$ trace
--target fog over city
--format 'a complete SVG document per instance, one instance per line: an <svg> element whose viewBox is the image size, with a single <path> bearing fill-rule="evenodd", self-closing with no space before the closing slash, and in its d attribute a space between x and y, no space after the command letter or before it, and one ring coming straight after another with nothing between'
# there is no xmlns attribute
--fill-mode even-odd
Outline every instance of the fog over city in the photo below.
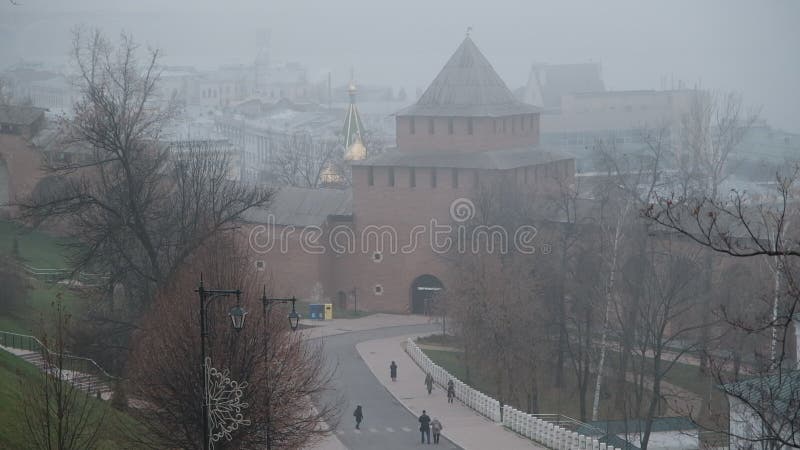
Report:
<svg viewBox="0 0 800 450"><path fill-rule="evenodd" d="M69 31L77 24L98 26L111 36L124 29L140 41L164 50L164 64L213 68L224 64L250 64L258 51L258 30L271 29L271 53L274 61L298 61L309 67L309 77L323 79L329 70L338 84L348 81L351 67L362 82L403 87L409 92L425 87L440 69L442 58L461 39L468 25L500 74L512 89L524 85L532 62L557 64L600 61L608 88L620 90L667 88L682 80L690 86L700 83L707 88L740 91L748 104L763 108L762 115L778 128L800 133L800 90L789 88L800 79L800 60L793 49L800 40L800 3L793 1L755 2L742 0L697 2L689 0L652 3L629 1L600 2L584 1L542 2L501 0L496 2L410 0L397 2L363 0L329 1L186 0L156 1L82 0L62 1L28 0L0 4L0 68L24 60L63 64L69 49Z"/></svg>
<svg viewBox="0 0 800 450"><path fill-rule="evenodd" d="M0 449L175 449L402 450L431 445L451 450L785 450L800 445L800 0L751 1L327 0L0 0Z"/></svg>

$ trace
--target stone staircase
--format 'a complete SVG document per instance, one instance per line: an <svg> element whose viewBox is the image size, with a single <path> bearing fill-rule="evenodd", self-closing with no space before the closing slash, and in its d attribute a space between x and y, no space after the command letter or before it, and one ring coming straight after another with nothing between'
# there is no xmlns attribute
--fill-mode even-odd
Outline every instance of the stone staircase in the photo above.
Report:
<svg viewBox="0 0 800 450"><path fill-rule="evenodd" d="M105 400L110 399L113 393L112 385L115 378L108 374L94 360L70 355L64 355L60 377L82 391ZM35 337L0 331L0 349L7 351L30 363L41 370L48 370L44 355L52 352L43 346ZM51 375L58 377L58 370L50 368Z"/></svg>

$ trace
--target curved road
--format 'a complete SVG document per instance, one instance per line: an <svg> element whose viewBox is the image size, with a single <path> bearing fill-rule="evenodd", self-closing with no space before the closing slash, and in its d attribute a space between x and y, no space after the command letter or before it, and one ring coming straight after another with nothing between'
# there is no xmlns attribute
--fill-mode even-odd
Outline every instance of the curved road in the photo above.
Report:
<svg viewBox="0 0 800 450"><path fill-rule="evenodd" d="M439 330L440 325L421 325L390 327L380 329L352 332L322 338L328 358L329 364L338 365L334 383L334 392L325 400L332 400L338 395L343 399L341 420L334 432L337 437L349 450L395 450L425 447L421 445L418 419L395 399L376 378L358 354L355 345L360 342L408 334ZM358 404L362 405L364 417L359 434L356 429L352 412ZM442 437L438 449L460 449L442 436ZM386 361L386 377L390 361ZM398 372L402 376L403 367L399 367ZM419 389L424 389L421 379Z"/></svg>

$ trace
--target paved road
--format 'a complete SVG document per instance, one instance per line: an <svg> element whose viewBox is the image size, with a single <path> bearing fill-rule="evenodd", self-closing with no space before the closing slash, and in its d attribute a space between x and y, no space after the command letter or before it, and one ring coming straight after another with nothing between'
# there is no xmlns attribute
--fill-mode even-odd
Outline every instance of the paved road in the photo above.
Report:
<svg viewBox="0 0 800 450"><path fill-rule="evenodd" d="M336 436L350 450L397 450L424 447L420 442L417 418L396 401L376 378L360 357L354 346L359 342L414 333L439 330L439 325L424 325L392 327L381 329L355 332L326 337L323 342L331 364L338 364L337 376L334 381L335 393L344 399L341 421L335 431ZM352 413L358 403L362 405L364 416L360 432L356 430ZM442 436L438 449L460 449ZM420 379L420 390L425 387ZM386 364L387 377L389 360ZM403 367L398 371L402 373Z"/></svg>

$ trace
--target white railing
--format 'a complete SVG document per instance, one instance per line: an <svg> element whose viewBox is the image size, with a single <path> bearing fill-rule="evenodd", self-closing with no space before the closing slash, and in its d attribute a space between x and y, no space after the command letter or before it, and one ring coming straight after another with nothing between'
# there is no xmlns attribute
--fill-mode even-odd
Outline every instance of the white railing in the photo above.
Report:
<svg viewBox="0 0 800 450"><path fill-rule="evenodd" d="M407 340L406 351L425 373L433 376L435 382L446 389L447 384L449 380L453 380L455 391L455 397L467 406L484 416L495 422L501 422L501 409L498 401L488 396L473 388L454 377L441 367L433 363L423 351L410 338Z"/></svg>
<svg viewBox="0 0 800 450"><path fill-rule="evenodd" d="M578 450L620 450L612 446L600 442L594 437L581 434L562 427L556 423L545 421L533 415L515 409L507 405L503 409L504 414L503 419L503 425L519 434L551 449Z"/></svg>
<svg viewBox="0 0 800 450"><path fill-rule="evenodd" d="M84 285L91 286L98 286L106 282L110 278L106 275L90 273L80 271L74 274L70 269L48 268L37 268L22 263L21 268L31 276L40 280L53 283L73 280L79 282Z"/></svg>
<svg viewBox="0 0 800 450"><path fill-rule="evenodd" d="M557 424L543 420L533 415L519 411L507 405L502 408L502 416L500 405L498 401L472 388L451 375L441 367L437 365L409 338L406 344L406 351L424 372L432 374L435 382L443 387L447 386L448 380L453 380L457 399L480 414L496 422L502 422L504 426L524 437L551 449L562 450L620 450L612 446L601 443L594 437L580 434L562 427Z"/></svg>

